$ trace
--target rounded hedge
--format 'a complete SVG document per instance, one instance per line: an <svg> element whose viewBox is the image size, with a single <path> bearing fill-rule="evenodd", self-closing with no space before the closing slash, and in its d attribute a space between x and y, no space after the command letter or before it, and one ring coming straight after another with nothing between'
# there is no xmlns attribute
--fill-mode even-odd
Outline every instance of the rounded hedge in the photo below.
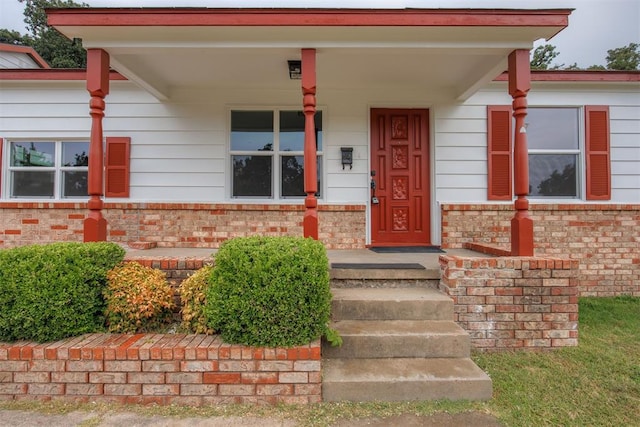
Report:
<svg viewBox="0 0 640 427"><path fill-rule="evenodd" d="M33 245L4 250L0 250L0 341L24 340L49 341L102 330L104 322L104 301L101 294L106 284L106 272L123 260L125 252L120 246L112 243L75 243L68 242L43 245Z"/></svg>
<svg viewBox="0 0 640 427"><path fill-rule="evenodd" d="M307 344L327 331L330 314L331 295L330 291L328 261L325 248L320 242L310 239L291 237L248 237L229 240L222 245L215 256L215 266L211 274L205 310L209 326L220 333L223 339L229 343L260 346L291 346Z"/></svg>

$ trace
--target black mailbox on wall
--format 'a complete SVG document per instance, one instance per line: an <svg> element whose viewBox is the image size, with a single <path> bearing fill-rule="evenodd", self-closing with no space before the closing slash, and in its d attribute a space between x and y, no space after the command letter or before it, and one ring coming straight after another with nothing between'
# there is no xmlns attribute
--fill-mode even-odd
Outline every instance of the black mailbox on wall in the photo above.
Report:
<svg viewBox="0 0 640 427"><path fill-rule="evenodd" d="M353 166L353 148L351 147L341 147L341 157L343 169L344 170L346 165L348 165L351 170Z"/></svg>

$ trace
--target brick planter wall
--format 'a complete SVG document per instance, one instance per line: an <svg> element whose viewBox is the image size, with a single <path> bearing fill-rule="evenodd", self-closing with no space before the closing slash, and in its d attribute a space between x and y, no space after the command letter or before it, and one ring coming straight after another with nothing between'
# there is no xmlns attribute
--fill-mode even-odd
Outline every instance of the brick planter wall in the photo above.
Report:
<svg viewBox="0 0 640 427"><path fill-rule="evenodd" d="M576 286L578 261L539 257L526 257L472 258L441 255L439 259L441 272L440 288L454 300L454 319L470 334L473 347L485 350L497 350L507 348L532 349L544 349L578 345L578 290Z"/></svg>
<svg viewBox="0 0 640 427"><path fill-rule="evenodd" d="M32 399L37 400L108 401L123 403L200 405L229 403L302 404L321 402L321 376L320 341L315 341L309 345L290 348L271 348L251 347L223 344L218 336L194 335L128 335L90 334L61 341L42 344L23 342L12 344L0 343L0 400Z"/></svg>
<svg viewBox="0 0 640 427"><path fill-rule="evenodd" d="M579 261L578 285L580 296L604 296L627 295L640 296L640 205L592 204L531 204L530 209L534 224L535 256L561 257ZM513 206L509 204L445 204L441 206L442 220L442 247L447 248L463 248L469 243L480 243L510 248L510 221L514 214Z"/></svg>
<svg viewBox="0 0 640 427"><path fill-rule="evenodd" d="M223 241L235 237L254 235L285 235L302 236L303 205L158 203L106 203L102 213L108 222L108 241L125 244L134 241L156 243L158 247L218 248ZM88 212L85 203L48 202L38 203L0 202L0 248L58 241L83 241L83 221ZM363 248L365 244L365 205L319 205L319 237L329 249L346 249Z"/></svg>

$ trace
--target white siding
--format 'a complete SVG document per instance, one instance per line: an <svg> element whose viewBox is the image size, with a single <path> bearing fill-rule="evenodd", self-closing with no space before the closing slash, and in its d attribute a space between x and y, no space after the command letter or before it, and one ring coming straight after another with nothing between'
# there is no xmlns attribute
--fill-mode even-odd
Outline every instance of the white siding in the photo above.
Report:
<svg viewBox="0 0 640 427"><path fill-rule="evenodd" d="M302 97L298 82L292 82L291 90L184 90L173 93L171 101L161 102L129 82L113 82L108 96L104 128L105 136L131 136L131 201L220 202L229 201L228 114L232 108L301 108ZM462 103L442 102L442 94L427 94L417 90L380 88L350 90L318 88L318 105L323 111L324 151L322 203L344 203L367 204L369 200L369 113L371 108L382 107L429 108L431 124L431 163L433 230L439 229L437 203L460 202L487 202L486 106L511 104L505 83L496 83ZM529 106L563 106L610 105L613 203L640 203L640 86L628 84L593 84L569 85L536 83L528 96ZM88 138L91 122L89 115L89 98L84 82L0 82L0 136L7 139ZM342 169L340 147L353 147L353 169ZM301 200L287 200L286 203L301 203ZM436 231L432 240L437 243L439 239ZM3 167L9 162L5 154Z"/></svg>
<svg viewBox="0 0 640 427"><path fill-rule="evenodd" d="M506 84L495 83L489 88L479 92L461 105L437 105L435 109L436 201L441 203L454 202L487 202L486 105L510 105L511 101ZM534 83L528 98L529 107L544 106L561 106L610 105L610 132L612 171L612 203L640 203L640 84L597 84L565 85L558 83Z"/></svg>

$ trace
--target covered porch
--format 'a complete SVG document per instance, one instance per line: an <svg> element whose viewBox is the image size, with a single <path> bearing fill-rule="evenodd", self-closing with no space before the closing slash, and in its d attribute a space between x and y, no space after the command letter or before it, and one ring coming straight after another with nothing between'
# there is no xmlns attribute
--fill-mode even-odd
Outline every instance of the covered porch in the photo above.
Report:
<svg viewBox="0 0 640 427"><path fill-rule="evenodd" d="M437 111L437 107L462 102L505 70L509 70L509 93L513 100L515 126L507 131L507 144L514 146L514 161L501 162L502 174L514 171L516 200L511 238L513 255L533 255L533 225L528 216L528 186L526 138L524 123L527 93L530 86L528 51L536 39L551 37L567 25L570 10L409 9L385 10L283 9L68 9L50 11L48 22L70 38L81 38L89 53L87 87L91 96L92 131L89 167L89 213L84 230L84 240L106 240L107 224L101 212L103 205L103 117L109 101L109 66L165 104L187 100L207 105L221 91L229 92L231 105L253 105L267 93L278 93L278 104L297 105L305 114L303 235L318 238L317 187L320 177L315 167L317 142L313 114L325 105L331 121L323 156L333 162L325 167L322 205L340 204L353 193L366 212L368 234L374 234L377 209L390 209L387 216L395 215L394 207L380 193L376 196L382 203L378 207L369 196L369 175L379 167L369 155L371 133L361 129L352 161L356 169L339 170L341 145L354 145L353 134L339 132L350 116L361 113L342 108L330 99L341 92L360 95L368 108L404 108ZM423 204L418 208L407 208L408 214L423 218L428 228L426 243L439 241L436 210L437 198L434 190L419 195ZM420 173L425 177L424 186L432 190L437 154L431 145L427 154L409 171L410 177ZM288 67L289 61L301 61L301 80L291 80ZM233 200L233 195L225 188L224 200ZM431 130L435 122L432 115L426 123ZM427 130L427 144L435 133ZM228 165L220 171L229 177ZM345 187L356 188L350 194ZM209 120L226 120L218 116Z"/></svg>

